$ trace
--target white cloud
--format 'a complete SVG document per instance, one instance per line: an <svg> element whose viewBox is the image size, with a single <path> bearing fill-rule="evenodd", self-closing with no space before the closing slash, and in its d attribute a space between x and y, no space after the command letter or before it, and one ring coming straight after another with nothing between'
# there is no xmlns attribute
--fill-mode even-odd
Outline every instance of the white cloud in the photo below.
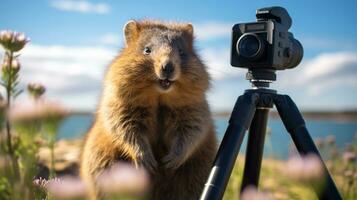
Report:
<svg viewBox="0 0 357 200"><path fill-rule="evenodd" d="M357 87L357 79L356 74L351 74L343 77L338 77L330 79L327 79L323 82L316 84L312 84L309 88L308 93L314 95L319 95L324 92L331 90L329 89L334 89L337 87L343 88L348 86Z"/></svg>
<svg viewBox="0 0 357 200"><path fill-rule="evenodd" d="M244 73L244 70L242 70L238 68L232 67L230 64L230 50L225 48L218 49L208 48L201 51L200 54L202 57L202 59L207 66L208 67L208 71L212 78L218 80L228 78L235 77Z"/></svg>
<svg viewBox="0 0 357 200"><path fill-rule="evenodd" d="M89 13L106 14L110 12L110 7L108 4L102 3L92 3L86 0L53 0L50 5L55 8L59 10L76 12L85 13Z"/></svg>
<svg viewBox="0 0 357 200"><path fill-rule="evenodd" d="M305 64L306 65L303 76L307 79L312 79L318 77L335 73L338 71L350 66L352 64L356 65L357 63L357 53L355 52L339 52L335 53L329 53L321 54L314 59Z"/></svg>
<svg viewBox="0 0 357 200"><path fill-rule="evenodd" d="M96 47L55 46L46 46L31 44L29 44L21 53L20 59L22 66L20 77L23 84L27 84L33 82L38 82L44 84L48 91L47 95L52 98L58 99L65 102L70 107L83 109L94 108L96 101L93 101L100 91L101 85L101 80L103 79L104 71L116 54L116 51L110 48ZM90 99L84 98L90 96Z"/></svg>
<svg viewBox="0 0 357 200"><path fill-rule="evenodd" d="M302 44L306 49L322 49L327 50L325 49L330 49L337 50L335 49L344 50L351 50L356 49L356 46L355 46L353 41L348 41L348 39L344 38L342 40L340 39L334 39L322 37L315 37L307 36L303 36L299 38L297 38Z"/></svg>
<svg viewBox="0 0 357 200"><path fill-rule="evenodd" d="M108 34L103 35L99 40L100 43L104 45L108 45L119 46L121 44L122 40L122 36L118 34L110 33L106 33Z"/></svg>
<svg viewBox="0 0 357 200"><path fill-rule="evenodd" d="M320 54L314 58L304 62L299 66L295 69L279 73L279 86L283 88L293 87L297 88L304 88L312 95L319 95L334 88L341 88L349 86L357 87L357 52L337 52L333 53L324 53Z"/></svg>
<svg viewBox="0 0 357 200"><path fill-rule="evenodd" d="M231 34L232 27L234 23L222 22L203 22L205 23L200 23L194 24L194 28L195 36L200 40L205 40L221 38L228 38L232 35Z"/></svg>

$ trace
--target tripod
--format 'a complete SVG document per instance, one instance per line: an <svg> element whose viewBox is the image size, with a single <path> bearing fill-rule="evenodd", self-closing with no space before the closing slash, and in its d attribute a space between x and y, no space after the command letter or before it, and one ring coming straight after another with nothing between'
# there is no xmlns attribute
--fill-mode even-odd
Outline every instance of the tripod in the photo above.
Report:
<svg viewBox="0 0 357 200"><path fill-rule="evenodd" d="M221 200L234 165L246 131L249 127L249 132L243 178L241 186L241 192L249 185L257 187L258 185L262 159L265 135L268 118L269 110L275 105L286 129L290 134L293 141L301 156L312 153L319 157L323 165L324 174L326 178L326 184L321 192L318 188L314 188L320 199L337 200L341 199L340 195L307 129L303 118L297 107L291 98L287 95L280 95L274 90L268 88L270 83L276 79L275 71L267 70L257 72L250 70L247 74L247 79L253 84L253 89L246 90L245 93L238 98L232 111L228 126L214 162L212 169L204 189L201 195L201 200Z"/></svg>

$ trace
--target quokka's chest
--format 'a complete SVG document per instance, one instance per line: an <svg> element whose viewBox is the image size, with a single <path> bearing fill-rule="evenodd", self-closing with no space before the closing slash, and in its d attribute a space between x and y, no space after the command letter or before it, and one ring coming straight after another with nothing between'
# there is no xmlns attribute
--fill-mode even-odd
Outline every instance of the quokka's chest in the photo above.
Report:
<svg viewBox="0 0 357 200"><path fill-rule="evenodd" d="M156 121L154 130L155 130L152 142L151 142L154 153L156 158L160 158L166 155L169 150L175 134L175 130L174 127L177 127L178 124L177 117L178 119L177 112L165 106L159 106L156 111Z"/></svg>

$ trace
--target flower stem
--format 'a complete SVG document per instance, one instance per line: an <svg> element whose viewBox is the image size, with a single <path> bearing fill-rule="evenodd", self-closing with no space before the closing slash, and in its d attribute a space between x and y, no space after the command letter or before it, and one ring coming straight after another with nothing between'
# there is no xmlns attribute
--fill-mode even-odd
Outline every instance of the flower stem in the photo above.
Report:
<svg viewBox="0 0 357 200"><path fill-rule="evenodd" d="M49 177L50 179L55 177L55 160L54 149L54 145L55 143L54 138L51 137L49 144L50 152L50 160L51 158L50 167L50 172Z"/></svg>
<svg viewBox="0 0 357 200"><path fill-rule="evenodd" d="M9 118L10 117L6 117L6 126L7 140L8 152L11 158L13 167L13 172L16 179L19 178L19 168L17 160L13 147L12 143L11 128L11 124ZM11 96L13 80L12 79L12 74L10 74L8 80L8 81L6 84L6 96L7 106L6 104L7 111L9 111L11 106ZM9 64L12 65L13 56L13 52L12 51L8 51L9 60ZM11 66L9 66L9 69L11 69Z"/></svg>

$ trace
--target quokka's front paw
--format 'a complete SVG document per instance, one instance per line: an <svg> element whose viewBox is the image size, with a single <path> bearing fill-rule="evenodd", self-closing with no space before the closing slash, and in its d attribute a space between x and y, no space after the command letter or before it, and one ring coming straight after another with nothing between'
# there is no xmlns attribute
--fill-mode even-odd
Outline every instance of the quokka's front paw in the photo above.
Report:
<svg viewBox="0 0 357 200"><path fill-rule="evenodd" d="M166 169L175 170L179 168L184 162L185 161L184 156L184 155L178 153L170 152L170 153L162 158L162 162L163 164Z"/></svg>
<svg viewBox="0 0 357 200"><path fill-rule="evenodd" d="M138 156L138 164L142 166L147 170L152 173L155 173L156 170L158 165L156 160L152 153L145 153Z"/></svg>

